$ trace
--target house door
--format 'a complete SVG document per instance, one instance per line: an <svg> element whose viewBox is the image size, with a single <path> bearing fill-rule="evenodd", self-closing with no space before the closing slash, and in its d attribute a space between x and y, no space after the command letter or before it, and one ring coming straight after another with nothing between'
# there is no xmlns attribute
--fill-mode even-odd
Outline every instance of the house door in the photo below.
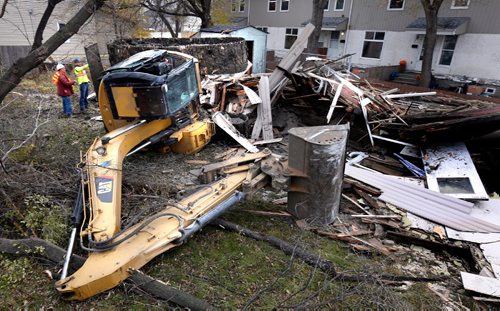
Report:
<svg viewBox="0 0 500 311"><path fill-rule="evenodd" d="M247 53L247 58L253 65L254 61L253 57L254 51L254 41L246 41Z"/></svg>
<svg viewBox="0 0 500 311"><path fill-rule="evenodd" d="M330 38L330 42L328 48L328 55L327 53L328 58L333 59L337 58L341 56L342 51L339 38L340 38L340 32L338 31L331 31Z"/></svg>
<svg viewBox="0 0 500 311"><path fill-rule="evenodd" d="M423 49L424 35L419 34L418 36L417 34L417 42L416 44L418 45L416 51L415 60L415 64L413 70L417 71L421 71L422 66L423 54L424 50Z"/></svg>

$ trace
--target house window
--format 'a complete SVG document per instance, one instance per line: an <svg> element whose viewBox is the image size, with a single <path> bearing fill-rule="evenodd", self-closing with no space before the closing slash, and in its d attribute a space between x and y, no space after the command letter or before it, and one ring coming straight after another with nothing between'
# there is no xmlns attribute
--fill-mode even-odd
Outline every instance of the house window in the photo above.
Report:
<svg viewBox="0 0 500 311"><path fill-rule="evenodd" d="M284 48L289 50L296 40L298 35L298 28L286 28L285 44Z"/></svg>
<svg viewBox="0 0 500 311"><path fill-rule="evenodd" d="M280 11L288 11L289 9L289 2L291 1L287 0L281 0Z"/></svg>
<svg viewBox="0 0 500 311"><path fill-rule="evenodd" d="M258 26L254 27L256 28L267 33L268 33L268 27L265 27Z"/></svg>
<svg viewBox="0 0 500 311"><path fill-rule="evenodd" d="M245 0L232 0L231 5L231 11L234 12L244 12L245 10Z"/></svg>
<svg viewBox="0 0 500 311"><path fill-rule="evenodd" d="M277 0L268 0L268 11L272 12L276 12L277 10Z"/></svg>
<svg viewBox="0 0 500 311"><path fill-rule="evenodd" d="M363 46L362 55L362 57L369 58L380 59L383 43L385 36L385 32L366 32L365 34L365 38Z"/></svg>
<svg viewBox="0 0 500 311"><path fill-rule="evenodd" d="M451 63L456 45L458 37L458 36L453 35L455 36L445 36L444 39L443 46L439 63L441 65L449 66Z"/></svg>
<svg viewBox="0 0 500 311"><path fill-rule="evenodd" d="M471 0L453 0L452 2L451 9L467 9L469 7L470 1Z"/></svg>
<svg viewBox="0 0 500 311"><path fill-rule="evenodd" d="M344 2L346 1L342 0L336 0L335 6L334 10L337 11L343 11L344 9Z"/></svg>
<svg viewBox="0 0 500 311"><path fill-rule="evenodd" d="M404 0L389 0L388 5L388 10L403 10L404 8Z"/></svg>
<svg viewBox="0 0 500 311"><path fill-rule="evenodd" d="M58 22L57 25L58 26L57 29L60 30L67 24Z"/></svg>
<svg viewBox="0 0 500 311"><path fill-rule="evenodd" d="M324 11L328 11L329 9L329 5L330 1L328 0L325 2L324 9Z"/></svg>

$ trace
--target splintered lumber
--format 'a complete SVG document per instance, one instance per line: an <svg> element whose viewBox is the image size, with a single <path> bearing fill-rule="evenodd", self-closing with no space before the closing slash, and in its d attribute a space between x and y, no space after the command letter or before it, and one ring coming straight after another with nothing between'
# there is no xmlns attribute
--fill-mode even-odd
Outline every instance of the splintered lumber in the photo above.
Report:
<svg viewBox="0 0 500 311"><path fill-rule="evenodd" d="M273 139L273 133L271 105L270 93L269 84L269 79L266 75L260 78L259 88L259 93L261 100L262 98L261 108L258 112L262 113L262 136L264 140L269 140Z"/></svg>
<svg viewBox="0 0 500 311"><path fill-rule="evenodd" d="M214 308L206 302L195 297L185 292L181 291L136 270L131 270L131 274L127 281L135 285L144 291L157 297L174 303L180 306L193 310L208 310ZM17 256L32 256L36 258L42 258L58 264L62 262L67 251L45 240L35 238L15 240L0 238L0 252ZM85 260L83 257L73 254L70 263L70 268L75 271L84 264Z"/></svg>
<svg viewBox="0 0 500 311"><path fill-rule="evenodd" d="M281 142L284 139L282 138L277 138L275 139L271 139L267 140L257 141L253 142L253 145L257 146L259 145L263 145L277 143Z"/></svg>
<svg viewBox="0 0 500 311"><path fill-rule="evenodd" d="M308 252L296 245L287 242L273 236L264 235L260 233L241 226L237 224L220 219L215 219L211 224L220 228L238 233L242 235L258 241L263 241L278 249L279 249L289 256L294 256L299 258L307 264L324 272L334 280L360 282L367 282L378 283L382 281L403 281L426 282L440 281L446 279L442 277L414 277L400 276L384 275L362 274L350 275L338 273L333 262Z"/></svg>
<svg viewBox="0 0 500 311"><path fill-rule="evenodd" d="M374 209L377 209L379 206L377 200L373 198L368 194L364 192L364 191L357 188L354 188L354 191L365 201L367 205Z"/></svg>
<svg viewBox="0 0 500 311"><path fill-rule="evenodd" d="M226 118L221 112L217 112L212 115L212 120L223 130L228 134L241 145L250 152L254 153L258 152L258 148L251 144L246 138L242 136L236 128Z"/></svg>
<svg viewBox="0 0 500 311"><path fill-rule="evenodd" d="M279 82L283 79L284 75L284 71L290 71L293 67L301 54L306 47L309 36L311 35L315 28L314 24L309 23L302 30L286 56L283 58L275 70L272 72L269 85L271 92L278 86Z"/></svg>
<svg viewBox="0 0 500 311"><path fill-rule="evenodd" d="M366 192L372 195L379 196L382 192L378 189L374 187L370 186L358 181L345 177L344 180L344 182L349 184L356 188L357 188Z"/></svg>

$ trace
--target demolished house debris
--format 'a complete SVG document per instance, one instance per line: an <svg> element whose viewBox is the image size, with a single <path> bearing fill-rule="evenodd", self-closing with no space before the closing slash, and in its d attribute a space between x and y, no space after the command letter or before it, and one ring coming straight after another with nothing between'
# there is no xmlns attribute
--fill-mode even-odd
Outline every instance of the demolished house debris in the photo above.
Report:
<svg viewBox="0 0 500 311"><path fill-rule="evenodd" d="M257 146L268 144L277 145L289 143L290 165L272 156L265 160L280 162L279 169L266 170L261 164L261 181L268 180L277 191L281 191L280 185L288 184L288 196L272 201L276 204L288 204L288 211L297 218L299 226L330 238L346 242L356 251L381 253L388 256L401 250L391 240L427 247L438 252L448 250L469 260L462 275L465 289L500 298L500 293L493 288L500 282L498 256L500 247L500 226L495 220L496 210L481 207L489 202L498 207L498 200L489 197L466 146L463 142L499 129L500 105L477 99L467 100L438 92L421 91L401 94L398 89L387 89L381 84L361 79L344 68L342 62L314 57L302 58L303 43L308 33L303 33L271 75L265 74L208 75L203 83L205 91L202 100L205 107L214 112L212 117L215 122L249 152L257 152ZM292 138L299 134L293 123L278 127L281 110L296 109L324 112L321 120L316 119L308 124L321 126L304 128L308 135L319 134L328 124L350 124L359 136L351 138L345 149L338 147L337 154L330 156L339 160L335 167L341 170L347 149L351 157L345 171L342 199L357 211L342 206L340 215L335 212L340 196L323 201L323 225L333 222L334 233L322 230L314 220L319 216L306 203L307 197L318 195L305 184L313 185L317 190L339 194L341 188L331 187L333 178L322 178L324 172L304 169L307 173L297 171L293 159L306 157L308 147L300 146ZM487 260L471 260L481 250ZM486 276L475 275L481 270L491 272ZM311 114L305 113L301 117L313 119ZM484 289L484 280L493 282ZM317 161L327 161L321 156ZM363 154L356 151L372 151ZM274 179L280 175L279 183ZM308 182L297 182L297 178ZM334 139L333 143L342 144Z"/></svg>

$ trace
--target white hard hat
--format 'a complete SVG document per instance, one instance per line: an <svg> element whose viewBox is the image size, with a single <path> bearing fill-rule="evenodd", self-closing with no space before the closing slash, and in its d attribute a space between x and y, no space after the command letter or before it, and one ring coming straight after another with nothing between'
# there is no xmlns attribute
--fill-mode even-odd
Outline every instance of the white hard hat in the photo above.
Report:
<svg viewBox="0 0 500 311"><path fill-rule="evenodd" d="M58 63L56 67L56 69L57 71L65 67L63 66L65 65Z"/></svg>

